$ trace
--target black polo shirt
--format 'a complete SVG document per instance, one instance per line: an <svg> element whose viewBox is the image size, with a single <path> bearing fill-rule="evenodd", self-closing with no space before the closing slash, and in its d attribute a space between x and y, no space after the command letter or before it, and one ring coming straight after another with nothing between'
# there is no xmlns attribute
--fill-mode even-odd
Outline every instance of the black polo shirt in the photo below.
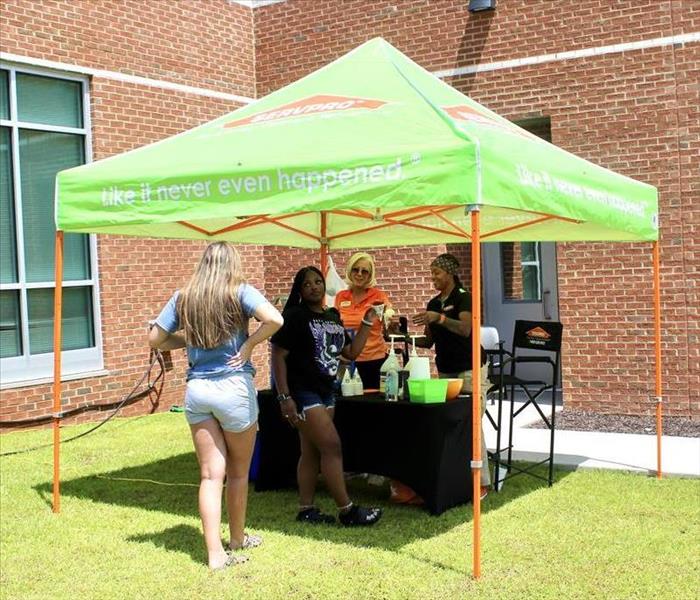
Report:
<svg viewBox="0 0 700 600"><path fill-rule="evenodd" d="M472 336L464 337L450 331L443 326L432 322L429 326L432 338L435 344L435 360L437 368L440 373L456 373L472 370ZM443 314L449 319L459 320L459 313L472 311L471 294L456 286L443 303L439 294L431 299L427 306L427 310ZM484 353L482 348L482 364L484 364Z"/></svg>

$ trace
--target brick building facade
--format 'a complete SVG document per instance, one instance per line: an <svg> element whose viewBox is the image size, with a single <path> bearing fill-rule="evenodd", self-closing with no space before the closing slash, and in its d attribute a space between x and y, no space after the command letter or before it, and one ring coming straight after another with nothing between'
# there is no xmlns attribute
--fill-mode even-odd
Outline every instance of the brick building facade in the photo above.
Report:
<svg viewBox="0 0 700 600"><path fill-rule="evenodd" d="M660 200L665 411L700 418L699 224L700 160L700 3L691 0L591 2L571 0L501 0L494 12L468 13L466 0L289 0L93 1L5 0L0 8L0 58L10 84L23 74L81 79L84 85L87 111L86 156L96 160L147 144L199 125L296 80L377 35L461 91L512 121L546 126L553 143L591 161L657 187ZM653 411L651 244L557 244L559 316L564 325L563 384L566 405L607 412L646 413ZM98 267L94 285L95 337L103 367L94 373L73 373L64 384L64 407L118 401L141 375L148 360L144 326L191 271L203 243L99 236L93 246ZM447 247L377 249L378 280L404 315L424 306L432 292L426 269L431 257ZM285 294L297 267L318 262L317 253L269 246L242 246L247 276L271 298ZM19 381L3 365L0 419L13 420L43 415L51 411L50 373L39 370ZM181 402L185 363L181 352L175 352L159 407ZM1 292L29 303L34 284L2 280ZM268 380L267 349L256 349L259 386ZM19 140L24 122L8 111L2 125ZM10 107L20 103L19 86L8 86ZM448 246L450 250L468 262L468 246ZM143 413L151 404L142 402L127 409L126 414ZM338 251L333 257L340 267L350 253Z"/></svg>

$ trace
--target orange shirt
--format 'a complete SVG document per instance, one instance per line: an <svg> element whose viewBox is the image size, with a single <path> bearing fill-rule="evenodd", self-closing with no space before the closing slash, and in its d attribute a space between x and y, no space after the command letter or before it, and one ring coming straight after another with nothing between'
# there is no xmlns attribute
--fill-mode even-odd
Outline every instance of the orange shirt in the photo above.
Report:
<svg viewBox="0 0 700 600"><path fill-rule="evenodd" d="M339 292L335 297L335 306L340 313L345 328L358 331L363 317L368 308L377 303L383 303L387 309L391 305L387 296L384 292L375 287L367 288L367 295L355 305L352 298L352 291L348 289ZM361 361L384 359L387 351L385 342L383 338L382 321L380 320L374 323L371 329L366 343L361 353L356 360Z"/></svg>

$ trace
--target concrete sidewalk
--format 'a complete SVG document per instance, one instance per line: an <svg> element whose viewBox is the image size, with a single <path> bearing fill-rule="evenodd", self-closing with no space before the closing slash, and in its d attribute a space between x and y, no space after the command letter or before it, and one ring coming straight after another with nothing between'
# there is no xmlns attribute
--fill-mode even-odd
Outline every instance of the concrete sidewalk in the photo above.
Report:
<svg viewBox="0 0 700 600"><path fill-rule="evenodd" d="M556 429L555 434L555 465L577 468L599 468L656 473L657 463L656 434L630 434L574 431ZM533 406L529 406L515 419L513 437L513 455L515 460L538 462L549 456L550 431L546 429L529 429L524 427L540 419L539 415ZM700 438L662 436L662 472L666 475L700 477ZM501 438L501 448L508 445L508 417L511 402L503 401L503 430ZM484 417L484 432L488 449L495 450L496 434L488 419ZM487 406L495 421L497 413L497 404ZM523 403L515 402L515 411ZM546 407L542 412L549 414Z"/></svg>

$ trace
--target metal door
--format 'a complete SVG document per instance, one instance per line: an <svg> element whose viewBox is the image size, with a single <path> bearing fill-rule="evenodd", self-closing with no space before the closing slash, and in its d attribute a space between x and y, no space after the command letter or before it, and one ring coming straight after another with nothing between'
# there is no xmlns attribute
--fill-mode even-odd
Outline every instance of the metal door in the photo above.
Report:
<svg viewBox="0 0 700 600"><path fill-rule="evenodd" d="M557 282L556 243L522 242L482 243L484 302L484 324L496 327L502 340L506 340L505 349L511 349L514 324L517 319L559 321ZM518 376L530 379L545 377L548 381L551 376L551 369L538 365L526 365L518 365Z"/></svg>

